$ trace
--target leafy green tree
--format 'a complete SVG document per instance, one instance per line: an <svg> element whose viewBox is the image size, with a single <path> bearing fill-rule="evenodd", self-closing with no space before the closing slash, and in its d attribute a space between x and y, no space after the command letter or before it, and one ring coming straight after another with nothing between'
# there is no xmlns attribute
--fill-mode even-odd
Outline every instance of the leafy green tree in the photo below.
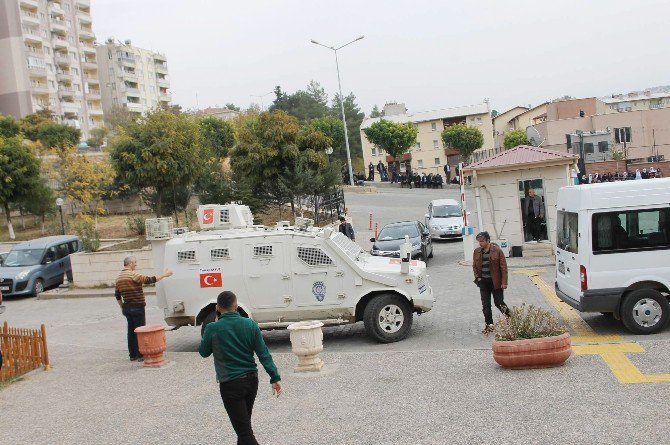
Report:
<svg viewBox="0 0 670 445"><path fill-rule="evenodd" d="M515 130L505 134L504 139L504 145L505 149L509 149L515 147L519 145L525 145L529 144L525 130Z"/></svg>
<svg viewBox="0 0 670 445"><path fill-rule="evenodd" d="M452 125L444 129L442 133L442 139L446 146L456 149L464 159L468 159L475 151L483 146L484 140L483 134L479 129L462 124L458 124L456 125Z"/></svg>
<svg viewBox="0 0 670 445"><path fill-rule="evenodd" d="M224 158L228 156L228 151L235 143L235 133L233 125L229 122L215 117L205 117L200 120L199 124L201 136L202 147L207 150L210 155L220 158Z"/></svg>
<svg viewBox="0 0 670 445"><path fill-rule="evenodd" d="M272 106L270 107L270 111L277 110L285 111L303 122L330 114L328 103L328 97L323 88L316 81L311 81L306 90L299 90L289 96L283 92L278 85L275 89L275 99Z"/></svg>
<svg viewBox="0 0 670 445"><path fill-rule="evenodd" d="M0 115L0 137L10 138L18 135L21 130L19 125L13 116L4 116Z"/></svg>
<svg viewBox="0 0 670 445"><path fill-rule="evenodd" d="M113 105L109 110L105 112L105 120L106 124L112 133L117 133L119 129L127 126L137 121L139 114L131 112L125 107L118 105Z"/></svg>
<svg viewBox="0 0 670 445"><path fill-rule="evenodd" d="M40 161L28 148L23 145L21 135L10 138L0 137L0 201L5 213L10 239L16 239L11 219L10 206L23 203L28 198L35 185L39 181Z"/></svg>
<svg viewBox="0 0 670 445"><path fill-rule="evenodd" d="M491 111L491 117L493 118L497 117L500 113L496 110L495 109Z"/></svg>
<svg viewBox="0 0 670 445"><path fill-rule="evenodd" d="M368 140L378 148L383 150L394 158L396 162L400 161L402 155L407 152L416 142L418 131L416 127L410 123L396 123L382 118L380 121L374 123L369 127L363 130Z"/></svg>
<svg viewBox="0 0 670 445"><path fill-rule="evenodd" d="M365 116L356 103L356 99L355 94L351 93L344 98L344 107L347 126L347 130L349 138L350 152L353 163L355 159L363 159L361 138L360 131L360 127ZM335 116L341 117L341 111L340 107L339 94L336 94L331 105L331 113Z"/></svg>
<svg viewBox="0 0 670 445"><path fill-rule="evenodd" d="M369 117L372 118L384 117L383 111L380 111L377 105L374 105Z"/></svg>
<svg viewBox="0 0 670 445"><path fill-rule="evenodd" d="M55 214L55 202L56 198L54 190L47 185L44 179L40 179L34 183L28 197L26 197L23 203L23 206L25 210L35 216L40 218L42 235L45 235L45 224L47 216Z"/></svg>
<svg viewBox="0 0 670 445"><path fill-rule="evenodd" d="M109 134L109 130L105 127L95 127L90 132L90 138L86 141L89 146L98 149L104 144L105 137Z"/></svg>
<svg viewBox="0 0 670 445"><path fill-rule="evenodd" d="M326 117L317 118L310 121L309 126L327 136L332 140L333 156L341 160L346 160L346 150L344 136L344 127L341 120L338 118L330 116L324 116Z"/></svg>
<svg viewBox="0 0 670 445"><path fill-rule="evenodd" d="M237 106L232 103L226 103L224 107L230 110L237 111L239 112L240 111L240 107Z"/></svg>
<svg viewBox="0 0 670 445"><path fill-rule="evenodd" d="M175 114L169 111L157 110L122 129L110 144L110 158L117 172L125 184L138 189L153 187L156 193L155 212L158 217L162 216L164 198L175 187L184 187L190 185L200 172L202 166L199 128L195 118L186 114Z"/></svg>
<svg viewBox="0 0 670 445"><path fill-rule="evenodd" d="M81 138L81 132L79 129L66 125L60 124L53 122L49 122L40 126L37 133L38 139L45 148L61 148L65 146L76 146L79 142Z"/></svg>
<svg viewBox="0 0 670 445"><path fill-rule="evenodd" d="M29 114L22 118L19 122L24 137L32 141L39 141L39 131L42 126L46 124L53 123L51 111L47 110L42 110L36 113Z"/></svg>

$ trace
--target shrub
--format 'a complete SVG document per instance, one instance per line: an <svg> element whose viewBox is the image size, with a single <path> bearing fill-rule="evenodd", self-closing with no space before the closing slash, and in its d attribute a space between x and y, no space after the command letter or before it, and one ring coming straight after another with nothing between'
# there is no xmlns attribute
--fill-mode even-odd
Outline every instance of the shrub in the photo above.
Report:
<svg viewBox="0 0 670 445"><path fill-rule="evenodd" d="M145 225L145 220L143 216L139 215L131 215L126 218L126 226L130 232L134 235L145 235L146 228Z"/></svg>
<svg viewBox="0 0 670 445"><path fill-rule="evenodd" d="M82 241L84 250L88 252L95 252L99 250L100 244L99 234L95 227L94 222L90 216L82 214L78 215L74 225L74 229Z"/></svg>
<svg viewBox="0 0 670 445"><path fill-rule="evenodd" d="M509 317L501 317L496 324L495 329L495 338L499 341L508 341L556 336L567 332L566 328L562 325L556 317L548 311L535 306L522 304L523 305L510 308L510 313Z"/></svg>

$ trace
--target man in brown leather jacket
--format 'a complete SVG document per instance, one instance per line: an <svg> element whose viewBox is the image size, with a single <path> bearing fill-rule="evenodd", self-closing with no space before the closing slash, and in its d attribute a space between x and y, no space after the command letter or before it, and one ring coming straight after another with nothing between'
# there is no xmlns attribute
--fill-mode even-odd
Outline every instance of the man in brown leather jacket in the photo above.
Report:
<svg viewBox="0 0 670 445"><path fill-rule="evenodd" d="M493 320L491 304L491 295L493 295L494 304L504 315L509 315L509 309L504 302L503 290L507 288L508 278L508 274L506 260L503 252L497 245L490 242L490 235L486 232L481 232L476 236L479 246L473 253L473 268L475 279L475 284L479 286L483 312L485 320L485 327L482 333L486 335L493 331Z"/></svg>

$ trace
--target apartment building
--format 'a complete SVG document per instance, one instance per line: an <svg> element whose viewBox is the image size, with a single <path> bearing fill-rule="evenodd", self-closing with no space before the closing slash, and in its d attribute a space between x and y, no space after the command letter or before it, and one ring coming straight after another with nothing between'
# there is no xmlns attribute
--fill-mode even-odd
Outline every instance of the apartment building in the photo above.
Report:
<svg viewBox="0 0 670 445"><path fill-rule="evenodd" d="M122 43L109 38L104 44L97 47L97 53L100 69L100 77L103 87L102 91L103 107L106 113L114 106L123 106L133 113L144 114L153 109L171 103L170 87L166 55L134 46L129 39Z"/></svg>
<svg viewBox="0 0 670 445"><path fill-rule="evenodd" d="M481 150L488 150L493 148L493 130L489 107L487 103L430 111L408 113L405 104L392 103L384 106L382 118L366 118L362 123L360 128L364 162L366 166L371 162L376 165L380 160L384 163L392 162L393 158L377 148L367 140L363 130L381 119L402 123L410 122L418 129L417 143L408 153L403 156L403 161L409 161L412 170L421 173L439 173L444 174L444 167L445 163L455 166L461 160L457 151L444 145L441 134L445 127L456 124L463 124L480 129L484 137L484 144Z"/></svg>
<svg viewBox="0 0 670 445"><path fill-rule="evenodd" d="M652 110L670 107L670 87L657 87L646 89L643 91L637 91L624 94L612 94L614 95L598 98L607 106L603 109L605 114L611 114L635 111Z"/></svg>
<svg viewBox="0 0 670 445"><path fill-rule="evenodd" d="M223 120L229 121L234 119L241 114L239 111L233 110L223 107L209 107L204 109L195 111L193 114L197 116L208 117L216 117Z"/></svg>
<svg viewBox="0 0 670 445"><path fill-rule="evenodd" d="M90 6L90 0L3 0L0 4L0 113L20 117L47 108L51 110L58 121L82 129L83 140L87 138L91 129L103 125L103 113L101 103L101 94Z"/></svg>

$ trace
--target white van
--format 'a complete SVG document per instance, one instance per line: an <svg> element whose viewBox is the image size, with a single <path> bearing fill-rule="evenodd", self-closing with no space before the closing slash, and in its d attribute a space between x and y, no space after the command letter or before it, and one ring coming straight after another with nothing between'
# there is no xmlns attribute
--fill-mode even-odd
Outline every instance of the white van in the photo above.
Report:
<svg viewBox="0 0 670 445"><path fill-rule="evenodd" d="M462 238L463 218L463 211L460 203L453 199L440 199L431 201L428 207L428 213L425 214L425 224L429 231L432 239Z"/></svg>
<svg viewBox="0 0 670 445"><path fill-rule="evenodd" d="M559 190L557 206L556 294L565 302L580 311L610 313L622 320L627 329L638 334L656 333L665 327L670 316L670 306L668 299L670 292L670 178L594 184L564 187Z"/></svg>

